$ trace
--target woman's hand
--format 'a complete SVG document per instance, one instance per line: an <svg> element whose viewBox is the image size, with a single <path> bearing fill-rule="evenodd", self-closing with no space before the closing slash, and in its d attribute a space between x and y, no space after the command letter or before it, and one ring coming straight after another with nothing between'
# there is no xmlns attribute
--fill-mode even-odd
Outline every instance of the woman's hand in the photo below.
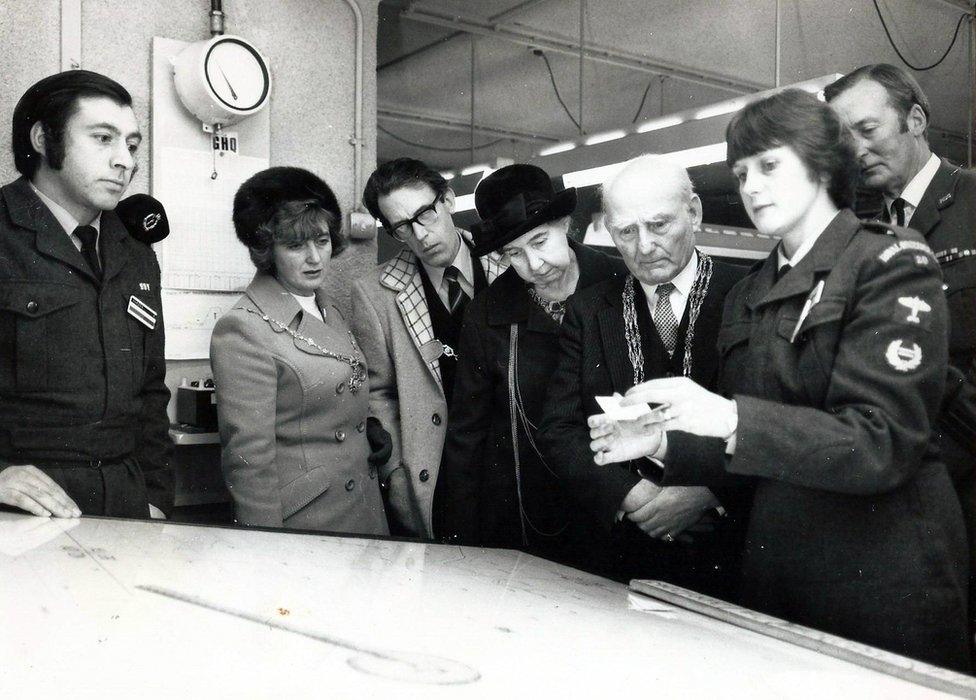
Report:
<svg viewBox="0 0 976 700"><path fill-rule="evenodd" d="M737 414L734 401L708 391L687 377L676 377L651 380L638 385L627 391L621 402L621 406L635 405L649 403L663 405L647 416L652 420L660 420L664 431L676 430L707 437L729 438L736 428Z"/></svg>
<svg viewBox="0 0 976 700"><path fill-rule="evenodd" d="M652 413L631 421L617 421L604 414L593 415L588 418L591 440L590 447L594 454L594 462L599 465L628 461L646 456L653 456L662 446L663 431L659 422L660 418Z"/></svg>

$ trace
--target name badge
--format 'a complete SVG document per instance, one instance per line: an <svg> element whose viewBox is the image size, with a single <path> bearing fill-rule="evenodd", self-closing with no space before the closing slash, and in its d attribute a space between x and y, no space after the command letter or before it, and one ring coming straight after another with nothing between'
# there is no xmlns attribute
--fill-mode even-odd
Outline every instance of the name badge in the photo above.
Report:
<svg viewBox="0 0 976 700"><path fill-rule="evenodd" d="M134 295L130 296L127 313L149 329L154 331L157 321L158 313L144 302Z"/></svg>

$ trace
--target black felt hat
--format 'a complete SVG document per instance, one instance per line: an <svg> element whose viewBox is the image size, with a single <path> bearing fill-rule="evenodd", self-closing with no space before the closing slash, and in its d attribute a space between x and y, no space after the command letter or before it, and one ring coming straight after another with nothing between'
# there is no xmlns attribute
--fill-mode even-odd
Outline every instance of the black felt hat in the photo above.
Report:
<svg viewBox="0 0 976 700"><path fill-rule="evenodd" d="M576 207L577 197L575 187L556 191L548 174L537 166L526 164L514 164L502 168L492 173L481 181L475 190L475 205L482 222L473 226L474 254L478 256L494 251L536 227L571 214Z"/></svg>
<svg viewBox="0 0 976 700"><path fill-rule="evenodd" d="M314 200L326 211L334 215L337 221L341 222L342 218L340 207L333 192L323 180L307 170L295 167L272 167L255 174L242 184L235 195L233 209L233 221L238 238L248 247L261 247L261 240L256 236L257 229L269 221L281 205L293 201Z"/></svg>

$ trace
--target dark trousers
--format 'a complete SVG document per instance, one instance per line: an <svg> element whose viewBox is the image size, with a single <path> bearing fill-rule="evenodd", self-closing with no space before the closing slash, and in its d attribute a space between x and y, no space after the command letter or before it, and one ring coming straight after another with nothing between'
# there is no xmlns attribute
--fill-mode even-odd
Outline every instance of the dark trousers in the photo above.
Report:
<svg viewBox="0 0 976 700"><path fill-rule="evenodd" d="M78 506L84 515L94 515L133 518L148 518L149 514L147 490L144 477L135 459L127 458L119 462L94 466L59 466L37 465L41 470L62 487Z"/></svg>

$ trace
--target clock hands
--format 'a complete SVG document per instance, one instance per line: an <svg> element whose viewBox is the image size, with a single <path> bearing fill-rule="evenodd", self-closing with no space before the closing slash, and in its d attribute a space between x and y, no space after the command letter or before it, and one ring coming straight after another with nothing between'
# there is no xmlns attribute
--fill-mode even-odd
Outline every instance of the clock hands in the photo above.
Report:
<svg viewBox="0 0 976 700"><path fill-rule="evenodd" d="M224 80L227 86L230 91L232 98L235 102L238 100L238 96L236 92L230 82L219 63L215 61L214 63L217 69L220 73Z"/></svg>

